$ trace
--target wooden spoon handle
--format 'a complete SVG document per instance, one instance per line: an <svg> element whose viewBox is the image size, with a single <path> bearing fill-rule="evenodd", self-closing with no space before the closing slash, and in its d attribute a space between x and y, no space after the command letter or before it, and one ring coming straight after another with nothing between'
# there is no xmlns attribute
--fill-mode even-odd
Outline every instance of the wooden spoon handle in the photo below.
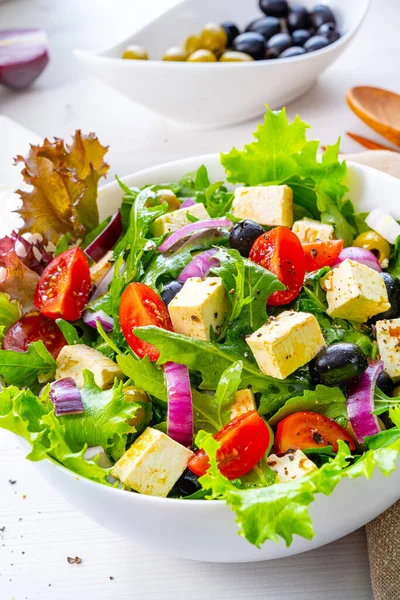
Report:
<svg viewBox="0 0 400 600"><path fill-rule="evenodd" d="M394 152L398 152L389 147L359 135L350 132L346 132L349 137L357 142L362 146L371 150L386 150Z"/></svg>

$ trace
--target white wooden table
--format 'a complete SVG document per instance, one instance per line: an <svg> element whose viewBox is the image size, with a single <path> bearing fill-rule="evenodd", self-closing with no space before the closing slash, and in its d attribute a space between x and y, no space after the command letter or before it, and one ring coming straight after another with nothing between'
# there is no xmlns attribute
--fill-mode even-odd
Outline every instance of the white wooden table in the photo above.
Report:
<svg viewBox="0 0 400 600"><path fill-rule="evenodd" d="M41 598L55 600L78 598L84 600L120 599L213 600L233 599L326 600L372 600L364 531L360 531L324 548L289 559L248 565L225 565L194 563L153 554L108 533L73 509L44 482L31 463L24 460L16 438L1 431L0 436L0 600L19 600ZM41 26L49 33L52 50L52 64L31 91L16 94L0 89L0 114L5 114L44 136L68 137L76 128L96 132L104 143L110 144L109 158L113 172L123 175L154 164L183 157L225 150L248 141L256 123L249 123L216 132L195 132L174 128L161 118L132 103L95 81L86 78L70 54L74 47L93 49L108 45L128 34L174 0L7 0L0 7L0 27ZM356 84L374 84L400 91L399 71L400 45L398 30L400 7L398 0L373 0L371 11L361 32L352 47L322 78L310 93L289 107L291 117L297 112L312 126L311 134L329 144L342 134L344 151L359 150L358 146L343 135L349 130L379 139L353 116L345 104L345 90ZM67 556L82 557L82 564L68 564Z"/></svg>

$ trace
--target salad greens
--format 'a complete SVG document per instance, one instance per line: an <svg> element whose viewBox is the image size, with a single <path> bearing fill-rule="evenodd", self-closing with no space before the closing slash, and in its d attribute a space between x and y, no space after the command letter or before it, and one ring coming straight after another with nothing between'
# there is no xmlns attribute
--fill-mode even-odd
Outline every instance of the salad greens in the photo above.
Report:
<svg viewBox="0 0 400 600"><path fill-rule="evenodd" d="M193 436L195 456L175 440L174 451L187 456L172 487L157 495L196 499L223 499L235 513L240 534L258 547L266 541L282 538L288 546L295 534L311 540L314 533L309 511L316 494L330 495L343 478L370 477L377 466L387 476L395 467L400 452L400 401L392 389L381 389L375 379L362 397L368 397L374 431L359 437L349 410L349 380L359 391L366 364L382 370L375 327L371 322L334 317L329 303L327 282L340 249L334 257L305 269L297 292L285 303L279 302L279 294L290 290L290 280L282 275L282 258L278 256L279 267L256 259L232 243L232 225L247 223L235 215L233 188L222 181L211 182L205 165L177 181L130 188L118 180L124 193L119 238L101 252L110 264L101 272L102 259L94 263L82 252L107 232L110 218L100 224L96 200L99 179L109 171L104 161L106 150L94 135L84 136L77 130L70 147L60 140L32 147L24 163L23 176L31 191L21 191L23 228L0 240L0 266L7 270L0 284L0 427L21 436L32 446L27 458L36 461L48 458L74 472L104 485L116 485L115 476L129 489L142 491L116 473L113 466L133 447L141 434L170 436L171 406L178 422ZM316 243L315 259L343 239L342 246L351 246L355 236L367 230L364 214L357 215L347 195L345 162L339 160L339 141L318 157L319 141L307 141L306 132L309 127L298 116L290 123L284 111L268 111L250 143L220 156L229 184L266 187L288 186L293 197L293 218L332 225L336 239L313 239L305 242ZM365 365L358 374L335 385L313 378L308 358L283 379L267 373L246 339L269 325L279 328L282 318L304 313L309 314L329 350L335 343L351 344L360 352ZM210 277L219 285L226 300L221 327L210 326L204 337L193 334L199 315L191 305L185 331L177 331L168 304L188 285L181 273L192 266L192 259L211 249L212 259L203 256L201 282ZM334 431L324 438L318 430L309 433L310 444L281 448L285 436L281 430L290 418L303 415L305 428L310 414L322 419ZM167 227L176 210L185 210L180 226L194 224L199 220L189 209L201 203L211 219L224 219L226 227L197 228L163 252L163 243L173 229ZM79 267L67 283L59 280L56 290L49 284L46 297L38 302L38 282L45 280L54 262L73 255ZM67 378L81 400L83 411L71 409L62 415L52 401L52 384ZM74 321L64 313L67 302L49 312L46 302L89 278L86 291L79 288L71 302L78 302L86 293L78 318ZM269 441L245 471L226 472L226 458L246 453L256 437L266 436ZM227 448L224 431L240 437L237 428L249 415L258 420L254 437L241 447ZM286 478L278 468L283 458L294 460L298 451L314 468ZM395 279L400 276L400 240L391 249L389 271ZM286 345L279 362L283 363L294 354L301 354L309 340ZM175 363L184 375L180 382L167 377L166 363ZM87 450L101 449L112 467L100 463L100 456L84 458ZM190 415L176 409L184 396L191 404ZM268 233L289 228L258 221ZM134 297L125 315L121 309L128 289ZM154 222L167 224L158 238L152 234ZM27 329L26 316L41 320L36 329ZM191 462L203 457L206 467L197 472ZM296 275L296 257L290 257L288 273ZM57 261L58 272L67 273L71 264ZM198 486L195 490L185 488L185 476ZM59 327L50 337L46 322ZM290 442L305 429L291 431ZM264 246L262 258L271 254L271 247ZM232 416L234 408L241 408L238 420ZM306 243L297 241L300 255ZM375 256L375 272L382 270ZM173 198L174 210L164 198Z"/></svg>

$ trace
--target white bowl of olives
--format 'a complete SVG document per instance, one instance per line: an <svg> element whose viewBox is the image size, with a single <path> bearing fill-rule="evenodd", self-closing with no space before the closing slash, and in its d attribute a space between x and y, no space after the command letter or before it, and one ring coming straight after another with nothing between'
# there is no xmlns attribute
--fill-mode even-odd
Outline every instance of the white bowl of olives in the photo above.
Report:
<svg viewBox="0 0 400 600"><path fill-rule="evenodd" d="M176 6L118 44L97 53L76 51L76 55L90 73L131 99L177 123L194 127L221 127L252 119L262 114L266 103L273 108L278 108L292 101L308 90L319 76L348 46L362 23L371 0L330 0L322 4L317 0L301 0L301 4L285 0L184 0Z"/></svg>

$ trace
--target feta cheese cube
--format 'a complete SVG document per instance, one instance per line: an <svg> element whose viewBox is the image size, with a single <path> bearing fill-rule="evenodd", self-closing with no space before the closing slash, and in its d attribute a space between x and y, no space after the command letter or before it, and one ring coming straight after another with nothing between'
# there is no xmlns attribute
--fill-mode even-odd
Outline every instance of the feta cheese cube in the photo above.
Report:
<svg viewBox="0 0 400 600"><path fill-rule="evenodd" d="M148 427L117 462L112 470L112 475L126 485L142 494L162 497L166 497L185 469L189 460L194 453L163 433L155 429Z"/></svg>
<svg viewBox="0 0 400 600"><path fill-rule="evenodd" d="M97 287L101 281L113 266L113 251L111 250L104 255L98 262L93 264L90 268L91 280L91 284Z"/></svg>
<svg viewBox="0 0 400 600"><path fill-rule="evenodd" d="M173 299L168 306L169 312L173 326L175 332L191 337L208 341L210 340L210 330L211 326L217 336L220 333L225 316L228 311L228 304L226 291L220 277L209 277L204 280L198 277L194 277L187 280L182 288Z"/></svg>
<svg viewBox="0 0 400 600"><path fill-rule="evenodd" d="M376 334L381 360L383 361L385 370L392 378L396 378L400 377L400 318L395 319L378 321L376 324Z"/></svg>
<svg viewBox="0 0 400 600"><path fill-rule="evenodd" d="M210 219L210 216L202 203L198 203L187 208L183 208L164 214L155 220L151 227L152 234L156 237L175 231L190 222L190 221L187 215L189 214L201 221Z"/></svg>
<svg viewBox="0 0 400 600"><path fill-rule="evenodd" d="M275 186L244 187L235 188L234 198L232 206L232 213L236 218L252 220L262 225L292 227L293 221L293 194L291 188L285 185Z"/></svg>
<svg viewBox="0 0 400 600"><path fill-rule="evenodd" d="M384 281L378 272L364 265L347 258L340 265L329 272L324 281L324 287L327 292L328 313L331 317L335 317L363 323L373 316L389 309L390 305L386 288Z"/></svg>
<svg viewBox="0 0 400 600"><path fill-rule="evenodd" d="M300 450L296 450L295 452L291 452L281 457L273 454L268 457L267 461L272 470L276 473L277 478L277 482L282 483L300 479L309 474L317 470L317 466Z"/></svg>
<svg viewBox="0 0 400 600"><path fill-rule="evenodd" d="M265 374L280 379L284 379L293 372L307 363L326 345L318 323L314 315L302 312L284 311L277 317L271 317L267 323L249 336L246 340L251 349L260 369Z"/></svg>
<svg viewBox="0 0 400 600"><path fill-rule="evenodd" d="M57 361L56 378L59 379L69 377L73 378L80 389L84 386L84 378L83 373L86 368L93 373L95 382L100 389L108 389L112 387L115 378L122 379L124 375L119 366L103 354L96 350L83 344L75 344L77 345L64 346L58 356Z"/></svg>
<svg viewBox="0 0 400 600"><path fill-rule="evenodd" d="M248 388L240 390L239 389L236 393L234 402L231 408L230 415L230 419L232 420L249 411L256 410L256 404L254 394L252 390Z"/></svg>
<svg viewBox="0 0 400 600"><path fill-rule="evenodd" d="M292 230L297 236L302 243L313 242L317 240L332 240L334 237L334 228L330 225L322 223L318 221L306 218L303 218L293 224Z"/></svg>

